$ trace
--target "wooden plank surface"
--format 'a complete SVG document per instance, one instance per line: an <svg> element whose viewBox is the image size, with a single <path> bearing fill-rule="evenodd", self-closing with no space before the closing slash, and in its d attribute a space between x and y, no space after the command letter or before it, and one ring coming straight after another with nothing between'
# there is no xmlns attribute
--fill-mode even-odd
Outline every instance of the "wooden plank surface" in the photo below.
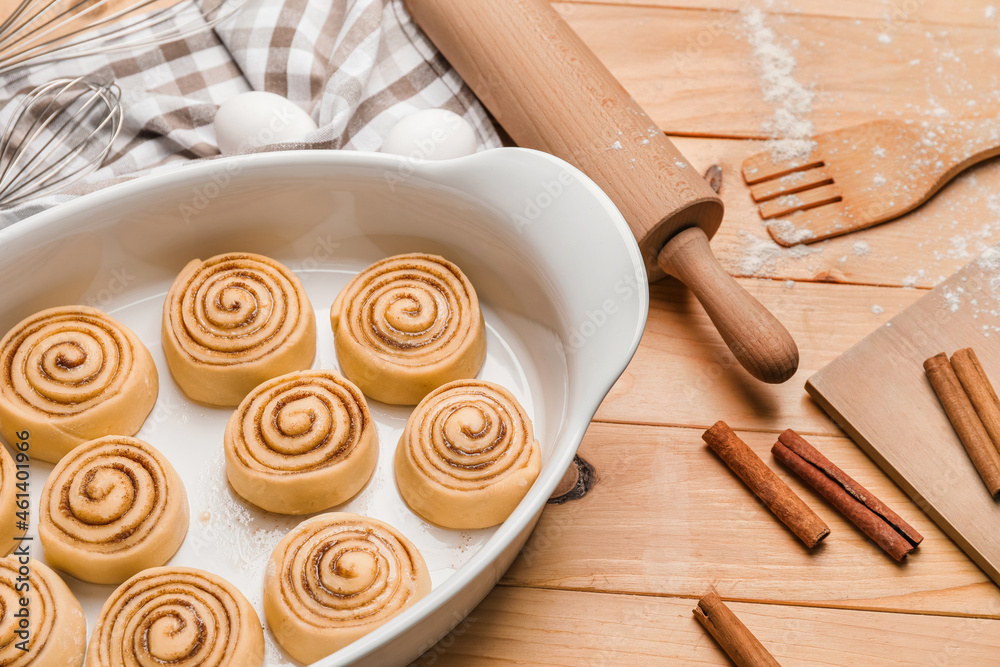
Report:
<svg viewBox="0 0 1000 667"><path fill-rule="evenodd" d="M604 421L706 427L723 418L735 428L780 430L791 427L803 433L837 434L839 430L802 391L806 379L903 308L914 302L924 291L878 287L796 283L792 286L777 280L743 280L739 281L786 325L798 344L801 358L797 376L782 385L765 385L753 379L736 363L699 304L679 282L670 279L653 285L649 317L643 339L631 364L599 409L597 419ZM874 313L876 305L885 312Z"/></svg>
<svg viewBox="0 0 1000 667"><path fill-rule="evenodd" d="M977 260L925 296L809 380L810 391L852 435L927 510L994 580L1000 583L1000 504L989 495L923 374L922 361L938 353L952 354L960 348L974 347L989 378L1000 379L1000 348L995 344L1000 333L1000 251L995 261Z"/></svg>
<svg viewBox="0 0 1000 667"><path fill-rule="evenodd" d="M1000 19L994 0L963 0L959 3L952 0L841 0L835 3L828 0L780 0L768 2L752 3L742 0L572 0L577 4L590 4L661 8L675 8L709 10L724 12L736 12L756 5L765 13L779 15L785 14L867 20L873 21L886 30L898 22L929 24L981 26ZM567 5L567 12L573 12L573 5Z"/></svg>
<svg viewBox="0 0 1000 667"><path fill-rule="evenodd" d="M697 599L597 594L572 591L550 591L500 586L454 631L415 662L413 666L465 667L469 665L544 665L570 667L693 665L731 665L727 657L691 616ZM967 667L995 665L1000 645L1000 620L941 617L730 602L726 603L782 665L821 666L960 665Z"/></svg>
<svg viewBox="0 0 1000 667"><path fill-rule="evenodd" d="M732 275L802 281L823 281L856 284L929 288L955 272L990 246L1000 242L1000 160L995 159L969 170L948 185L926 204L900 219L876 227L807 246L783 249L772 242L740 174L740 166L745 158L764 149L766 142L677 137L673 140L683 154L702 173L715 163L723 169L722 197L727 209L722 226L712 241L713 250Z"/></svg>
<svg viewBox="0 0 1000 667"><path fill-rule="evenodd" d="M804 381L994 243L1000 242L1000 159L978 166L952 182L928 204L892 223L807 247L782 249L771 241L738 171L743 159L770 146L764 139L788 137L788 126L767 126L783 110L816 133L883 117L902 116L927 121L1000 115L1000 16L992 1L815 0L580 0L554 4L699 171L720 165L727 215L711 245L727 269L788 326L801 350L800 372L784 386L762 386L737 366L696 300L675 280L653 285L649 320L637 356L603 403L580 451L595 467L598 483L583 499L548 507L527 546L499 586L469 618L415 664L472 665L609 665L728 664L727 658L690 615L697 597L714 585L746 624L785 665L996 665L1000 638L1000 589L831 421L803 390ZM792 426L921 531L927 539L905 564L896 564L771 458L768 450L780 431ZM700 432L718 419L725 419L831 526L833 533L815 552L806 551L700 441ZM806 105L786 105L788 94L804 96Z"/></svg>
<svg viewBox="0 0 1000 667"><path fill-rule="evenodd" d="M548 507L523 552L503 581L512 585L597 591L699 596L711 585L725 598L759 601L793 601L807 605L921 613L942 613L1000 618L1000 590L852 443L844 437L809 436L810 442L894 509L926 538L904 564L896 564L824 501L774 460L769 452L777 432L740 432L740 436L788 483L831 528L831 534L819 547L808 551L752 494L702 442L700 429L593 424L586 435L580 454L595 467L599 482L582 500Z"/></svg>
<svg viewBox="0 0 1000 667"><path fill-rule="evenodd" d="M749 138L769 136L763 125L779 108L787 108L789 85L795 84L808 94L807 111L794 114L798 119L810 121L817 133L896 114L921 119L988 117L1000 114L1000 99L992 94L1000 82L996 21L984 19L980 25L945 25L900 21L885 27L882 21L799 14L763 15L759 25L754 22L755 14L660 7L557 3L572 26L666 133ZM781 58L775 57L775 48L785 51ZM760 7L766 3L747 3L747 7ZM769 89L773 99L764 99Z"/></svg>
<svg viewBox="0 0 1000 667"><path fill-rule="evenodd" d="M767 99L764 52L774 48L791 68L780 82L809 92L809 107L797 116L818 132L895 114L927 120L1000 114L997 78L1000 62L997 18L990 2L926 2L783 0L755 3L738 0L581 0L556 6L700 171L720 165L727 216L712 244L723 265L788 326L801 350L800 373L787 384L769 387L754 381L736 365L698 303L674 280L653 285L649 322L636 357L604 402L580 449L596 470L597 485L581 500L548 507L526 548L499 586L459 629L428 652L417 664L472 665L542 664L561 665L728 664L728 660L690 615L696 598L713 585L780 661L789 665L995 664L1000 633L1000 590L802 391L805 380L1000 239L1000 160L976 167L951 183L929 203L898 221L811 246L782 249L771 242L738 171L744 158L767 147L765 123L782 108L781 99ZM768 450L780 431L791 426L915 525L927 538L905 564L896 564L771 458ZM812 553L804 549L700 441L700 432L723 418L832 526L832 536Z"/></svg>

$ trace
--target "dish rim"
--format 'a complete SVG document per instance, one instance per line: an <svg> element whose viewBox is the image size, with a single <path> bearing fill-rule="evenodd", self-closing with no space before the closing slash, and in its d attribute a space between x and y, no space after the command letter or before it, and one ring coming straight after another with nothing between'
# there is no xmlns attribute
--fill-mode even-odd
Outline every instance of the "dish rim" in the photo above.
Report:
<svg viewBox="0 0 1000 667"><path fill-rule="evenodd" d="M408 609L364 637L313 664L317 667L331 667L350 664L383 648L394 639L408 632L425 618L440 612L448 602L487 573L488 569L530 524L536 521L579 448L584 435L599 407L634 355L644 331L649 305L649 289L641 253L624 218L610 199L592 180L571 164L544 152L521 148L496 148L455 159L435 161L372 152L325 150L298 150L265 152L216 158L193 164L185 164L164 173L141 176L64 202L0 230L0 248L16 239L44 233L46 227L60 223L94 207L114 206L116 200L158 190L169 190L211 182L211 175L238 167L234 180L263 168L287 169L313 166L356 167L368 170L411 170L407 177L422 189L431 184L458 192L474 200L484 201L468 188L454 185L454 181L467 182L470 174L489 173L492 164L516 153L525 154L551 163L570 173L586 189L602 209L594 215L606 218L617 229L635 273L639 302L639 315L627 345L600 385L583 393L584 405L569 406L564 417L567 429L555 444L550 460L517 508L478 551L446 580ZM493 183L478 186L484 190L496 189L497 185ZM501 224L514 225L508 218Z"/></svg>

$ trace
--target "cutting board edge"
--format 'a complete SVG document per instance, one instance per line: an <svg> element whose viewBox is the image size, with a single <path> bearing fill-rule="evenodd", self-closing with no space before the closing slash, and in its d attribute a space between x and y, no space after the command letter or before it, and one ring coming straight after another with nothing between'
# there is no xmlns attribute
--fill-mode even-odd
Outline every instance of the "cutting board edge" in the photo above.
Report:
<svg viewBox="0 0 1000 667"><path fill-rule="evenodd" d="M953 542L976 563L993 582L1000 587L1000 557L994 562L970 542L963 537L960 531L913 487L879 451L834 406L823 394L821 387L817 382L821 383L823 371L838 360L835 360L806 380L805 390L810 396L848 437L888 476L900 487L919 509L925 513Z"/></svg>

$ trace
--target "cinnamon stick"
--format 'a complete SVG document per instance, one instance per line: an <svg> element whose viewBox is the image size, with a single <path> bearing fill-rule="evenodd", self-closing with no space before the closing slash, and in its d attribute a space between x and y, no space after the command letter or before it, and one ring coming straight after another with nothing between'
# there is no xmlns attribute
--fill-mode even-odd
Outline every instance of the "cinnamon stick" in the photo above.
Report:
<svg viewBox="0 0 1000 667"><path fill-rule="evenodd" d="M961 384L947 356L942 353L928 359L924 363L925 372L944 410L990 494L995 497L1000 491L1000 454L994 445Z"/></svg>
<svg viewBox="0 0 1000 667"><path fill-rule="evenodd" d="M725 422L719 421L703 434L702 438L764 503L808 548L812 548L831 533L828 527L736 434Z"/></svg>
<svg viewBox="0 0 1000 667"><path fill-rule="evenodd" d="M793 430L789 429L782 433L772 448L772 454L821 495L874 542L897 561L903 561L924 538L920 534L875 496L827 458Z"/></svg>
<svg viewBox="0 0 1000 667"><path fill-rule="evenodd" d="M972 347L956 351L951 358L951 364L961 384L981 421L995 448L1000 452L1000 401Z"/></svg>
<svg viewBox="0 0 1000 667"><path fill-rule="evenodd" d="M780 665L749 630L723 602L716 592L712 591L700 600L697 607L693 610L696 618L705 628L739 667L780 667Z"/></svg>

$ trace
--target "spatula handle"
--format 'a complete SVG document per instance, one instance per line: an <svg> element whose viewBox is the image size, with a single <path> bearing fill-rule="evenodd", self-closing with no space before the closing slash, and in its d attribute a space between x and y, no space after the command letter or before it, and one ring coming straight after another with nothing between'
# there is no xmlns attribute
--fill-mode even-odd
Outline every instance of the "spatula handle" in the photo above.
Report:
<svg viewBox="0 0 1000 667"><path fill-rule="evenodd" d="M659 264L664 271L682 280L697 297L738 361L756 378L769 383L781 383L791 378L798 366L799 354L794 340L778 320L723 269L710 249L707 236L697 227L681 231L664 247L658 258Z"/></svg>

